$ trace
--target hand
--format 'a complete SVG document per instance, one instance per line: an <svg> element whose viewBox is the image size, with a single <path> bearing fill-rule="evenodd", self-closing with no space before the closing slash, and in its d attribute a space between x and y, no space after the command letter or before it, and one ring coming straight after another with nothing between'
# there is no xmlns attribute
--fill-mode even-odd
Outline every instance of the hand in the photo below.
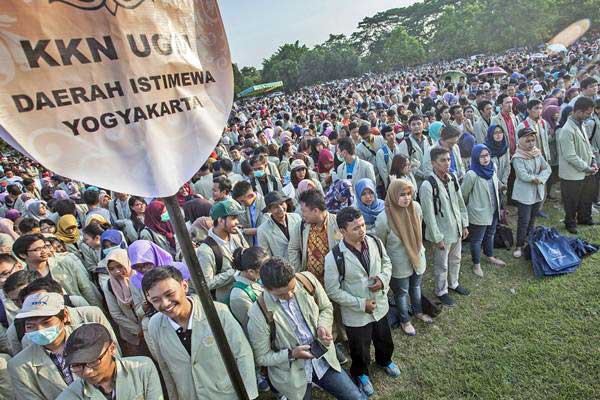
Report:
<svg viewBox="0 0 600 400"><path fill-rule="evenodd" d="M333 339L332 333L326 328L322 326L318 326L320 327L317 327L317 333L319 338L323 345L328 346L332 343Z"/></svg>
<svg viewBox="0 0 600 400"><path fill-rule="evenodd" d="M597 173L599 169L597 165L595 164L594 164L591 166L592 170L592 175Z"/></svg>
<svg viewBox="0 0 600 400"><path fill-rule="evenodd" d="M533 178L532 183L536 184L540 184L541 183L539 179L540 178L535 177L537 178Z"/></svg>
<svg viewBox="0 0 600 400"><path fill-rule="evenodd" d="M468 228L464 227L466 228L463 228L462 234L462 238L463 240L467 238L469 234Z"/></svg>
<svg viewBox="0 0 600 400"><path fill-rule="evenodd" d="M443 250L445 250L445 245L443 241L441 241L436 244L438 248L438 249Z"/></svg>
<svg viewBox="0 0 600 400"><path fill-rule="evenodd" d="M379 277L375 277L373 278L374 282L370 285L369 284L368 288L370 292L375 292L383 289L384 286L380 278Z"/></svg>
<svg viewBox="0 0 600 400"><path fill-rule="evenodd" d="M376 307L376 301L371 299L366 300L365 313L372 314Z"/></svg>
<svg viewBox="0 0 600 400"><path fill-rule="evenodd" d="M301 345L292 349L292 358L297 359L311 359L315 357L310 353L310 345Z"/></svg>

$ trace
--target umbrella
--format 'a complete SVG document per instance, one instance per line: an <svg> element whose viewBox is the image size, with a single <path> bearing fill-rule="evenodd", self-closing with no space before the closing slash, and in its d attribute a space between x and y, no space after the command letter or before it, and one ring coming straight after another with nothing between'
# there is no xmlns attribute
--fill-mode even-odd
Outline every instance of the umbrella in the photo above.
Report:
<svg viewBox="0 0 600 400"><path fill-rule="evenodd" d="M530 56L531 59L544 59L548 57L545 54L541 53L535 53Z"/></svg>
<svg viewBox="0 0 600 400"><path fill-rule="evenodd" d="M461 76L462 77L466 77L466 75L463 71L459 70L448 70L442 74L441 78L444 79L447 77L450 77L451 81L455 83L459 81Z"/></svg>
<svg viewBox="0 0 600 400"><path fill-rule="evenodd" d="M479 75L506 75L507 73L503 68L496 66L492 67L489 67L484 69Z"/></svg>
<svg viewBox="0 0 600 400"><path fill-rule="evenodd" d="M554 44L550 44L547 46L548 50L549 50L555 53L565 52L566 53L568 51L566 47L562 44L558 43L552 43Z"/></svg>

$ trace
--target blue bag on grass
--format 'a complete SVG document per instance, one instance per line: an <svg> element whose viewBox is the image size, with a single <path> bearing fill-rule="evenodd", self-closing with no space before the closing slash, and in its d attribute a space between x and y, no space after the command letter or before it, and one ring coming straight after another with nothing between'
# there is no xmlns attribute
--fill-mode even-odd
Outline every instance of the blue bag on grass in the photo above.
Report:
<svg viewBox="0 0 600 400"><path fill-rule="evenodd" d="M531 231L528 240L532 264L535 276L539 278L543 276L548 276L564 274L573 272L581 265L581 260L571 246L568 239L560 234L553 228L548 228L541 226Z"/></svg>

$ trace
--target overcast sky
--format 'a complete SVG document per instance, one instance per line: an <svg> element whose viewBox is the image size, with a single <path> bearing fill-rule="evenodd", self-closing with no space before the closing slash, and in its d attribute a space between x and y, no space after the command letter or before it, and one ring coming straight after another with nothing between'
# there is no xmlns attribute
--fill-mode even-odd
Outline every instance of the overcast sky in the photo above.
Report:
<svg viewBox="0 0 600 400"><path fill-rule="evenodd" d="M337 0L218 0L229 43L233 62L238 64L239 68L246 66L260 67L263 59L274 53L279 46L296 41L311 47L326 40L330 34L350 34L357 29L358 24L364 17L373 15L378 12L392 8L406 6L416 2L415 0L363 0L357 1Z"/></svg>

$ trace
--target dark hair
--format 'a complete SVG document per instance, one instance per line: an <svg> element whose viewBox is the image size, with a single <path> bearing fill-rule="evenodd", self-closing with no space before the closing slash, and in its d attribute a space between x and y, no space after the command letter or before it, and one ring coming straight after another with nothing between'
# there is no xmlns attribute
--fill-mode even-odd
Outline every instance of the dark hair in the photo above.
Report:
<svg viewBox="0 0 600 400"><path fill-rule="evenodd" d="M390 175L394 175L398 178L402 175L402 171L408 163L409 161L408 157L407 157L402 154L398 154L393 157L390 169Z"/></svg>
<svg viewBox="0 0 600 400"><path fill-rule="evenodd" d="M538 105L542 104L542 101L541 101L537 99L533 99L528 101L526 106L529 111Z"/></svg>
<svg viewBox="0 0 600 400"><path fill-rule="evenodd" d="M5 293L13 291L19 287L28 285L32 282L41 277L38 271L30 270L20 270L10 275L4 284L3 289Z"/></svg>
<svg viewBox="0 0 600 400"><path fill-rule="evenodd" d="M233 169L233 162L229 159L223 158L225 159L220 160L220 169L225 172L228 173L232 171Z"/></svg>
<svg viewBox="0 0 600 400"><path fill-rule="evenodd" d="M164 266L155 268L144 274L142 281L142 289L143 293L147 295L148 291L157 283L164 280L172 278L173 279L180 283L184 280L182 275L180 271L176 268L172 266Z"/></svg>
<svg viewBox="0 0 600 400"><path fill-rule="evenodd" d="M26 255L29 248L33 243L39 240L45 241L45 237L41 234L25 234L16 239L13 245L12 249L14 254L18 257L23 260L22 255L24 254Z"/></svg>
<svg viewBox="0 0 600 400"><path fill-rule="evenodd" d="M492 103L491 102L487 100L484 100L478 103L477 104L477 108L481 113L484 110L487 105L492 105Z"/></svg>
<svg viewBox="0 0 600 400"><path fill-rule="evenodd" d="M233 185L232 184L231 180L227 178L228 177L222 175L217 177L213 179L213 183L218 185L219 191L226 192L227 194L231 193Z"/></svg>
<svg viewBox="0 0 600 400"><path fill-rule="evenodd" d="M260 271L260 278L264 287L268 289L276 289L286 287L295 276L295 271L293 266L287 261L278 257L271 257L262 264Z"/></svg>
<svg viewBox="0 0 600 400"><path fill-rule="evenodd" d="M16 196L22 193L20 186L16 184L9 184L6 188L7 192L11 195Z"/></svg>
<svg viewBox="0 0 600 400"><path fill-rule="evenodd" d="M441 156L445 154L449 154L449 150L446 149L442 147L435 147L430 150L430 158L432 162L435 161Z"/></svg>
<svg viewBox="0 0 600 400"><path fill-rule="evenodd" d="M422 121L422 117L420 115L415 114L411 115L408 121L409 126L412 122L413 121Z"/></svg>
<svg viewBox="0 0 600 400"><path fill-rule="evenodd" d="M91 205L95 205L99 203L99 196L100 194L98 190L92 190L88 189L83 192L83 199L86 205L90 206Z"/></svg>
<svg viewBox="0 0 600 400"><path fill-rule="evenodd" d="M445 140L450 138L459 137L461 134L460 130L453 126L450 125L443 127L441 131L441 138Z"/></svg>
<svg viewBox="0 0 600 400"><path fill-rule="evenodd" d="M22 235L23 234L31 233L34 228L38 228L40 227L40 223L36 220L32 218L24 218L18 223L18 228Z"/></svg>
<svg viewBox="0 0 600 400"><path fill-rule="evenodd" d="M250 176L253 171L252 165L251 165L249 160L247 159L246 159L241 163L240 167L243 174L247 176Z"/></svg>
<svg viewBox="0 0 600 400"><path fill-rule="evenodd" d="M338 149L341 151L347 151L350 155L354 155L355 153L355 145L353 141L350 137L345 137L338 140Z"/></svg>
<svg viewBox="0 0 600 400"><path fill-rule="evenodd" d="M576 100L574 105L573 108L573 112L581 111L585 111L591 108L594 108L594 101L590 98L581 96Z"/></svg>
<svg viewBox="0 0 600 400"><path fill-rule="evenodd" d="M19 299L22 303L25 298L34 292L41 291L45 291L51 293L57 293L63 295L63 288L59 283L48 276L44 277L38 278L31 282L19 292Z"/></svg>
<svg viewBox="0 0 600 400"><path fill-rule="evenodd" d="M336 220L337 224L340 229L346 229L347 225L353 221L357 219L362 217L361 212L357 209L353 207L345 207L336 214Z"/></svg>
<svg viewBox="0 0 600 400"><path fill-rule="evenodd" d="M0 263L13 263L17 262L17 259L12 255L8 253L0 253Z"/></svg>
<svg viewBox="0 0 600 400"><path fill-rule="evenodd" d="M76 216L76 205L74 201L70 199L60 199L62 200L58 200L53 203L53 207L54 211L56 211L59 216L62 216L70 214Z"/></svg>
<svg viewBox="0 0 600 400"><path fill-rule="evenodd" d="M128 204L130 210L131 216L130 214L130 219L136 232L140 233L139 232L144 229L145 225L137 216L134 210L133 209L134 204L139 201L140 202L147 205L146 200L142 197L133 195L129 197Z"/></svg>
<svg viewBox="0 0 600 400"><path fill-rule="evenodd" d="M23 178L22 185L25 187L30 185L34 183L34 180L30 178Z"/></svg>
<svg viewBox="0 0 600 400"><path fill-rule="evenodd" d="M238 271L253 270L258 270L262 265L269 257L269 255L265 249L261 247L257 246L252 246L254 247L246 248L240 247L235 250L233 254L233 268Z"/></svg>
<svg viewBox="0 0 600 400"><path fill-rule="evenodd" d="M39 224L40 226L44 224L49 225L55 227L56 227L56 223L53 220L49 219L43 219L39 221Z"/></svg>
<svg viewBox="0 0 600 400"><path fill-rule="evenodd" d="M590 76L582 80L579 86L581 90L585 90L586 89L594 84L598 83L596 79L595 78Z"/></svg>
<svg viewBox="0 0 600 400"><path fill-rule="evenodd" d="M239 181L233 186L232 193L232 197L235 199L239 198L247 194L248 192L252 190L252 187L250 183L246 181Z"/></svg>
<svg viewBox="0 0 600 400"><path fill-rule="evenodd" d="M457 110L462 110L462 107L459 105L454 105L452 107L451 105L449 112L453 117Z"/></svg>
<svg viewBox="0 0 600 400"><path fill-rule="evenodd" d="M92 237L101 236L104 232L106 230L110 228L110 225L103 223L102 224L98 221L94 220L83 229L83 233L88 235Z"/></svg>
<svg viewBox="0 0 600 400"><path fill-rule="evenodd" d="M300 194L298 201L305 204L305 206L311 209L319 209L321 212L326 210L325 198L321 191L315 188L306 191Z"/></svg>
<svg viewBox="0 0 600 400"><path fill-rule="evenodd" d="M253 166L258 163L259 164L267 164L268 161L266 156L263 154L255 154L250 160L250 165Z"/></svg>
<svg viewBox="0 0 600 400"><path fill-rule="evenodd" d="M509 98L513 99L508 94L502 93L497 97L496 104L500 105L501 106L505 98Z"/></svg>

